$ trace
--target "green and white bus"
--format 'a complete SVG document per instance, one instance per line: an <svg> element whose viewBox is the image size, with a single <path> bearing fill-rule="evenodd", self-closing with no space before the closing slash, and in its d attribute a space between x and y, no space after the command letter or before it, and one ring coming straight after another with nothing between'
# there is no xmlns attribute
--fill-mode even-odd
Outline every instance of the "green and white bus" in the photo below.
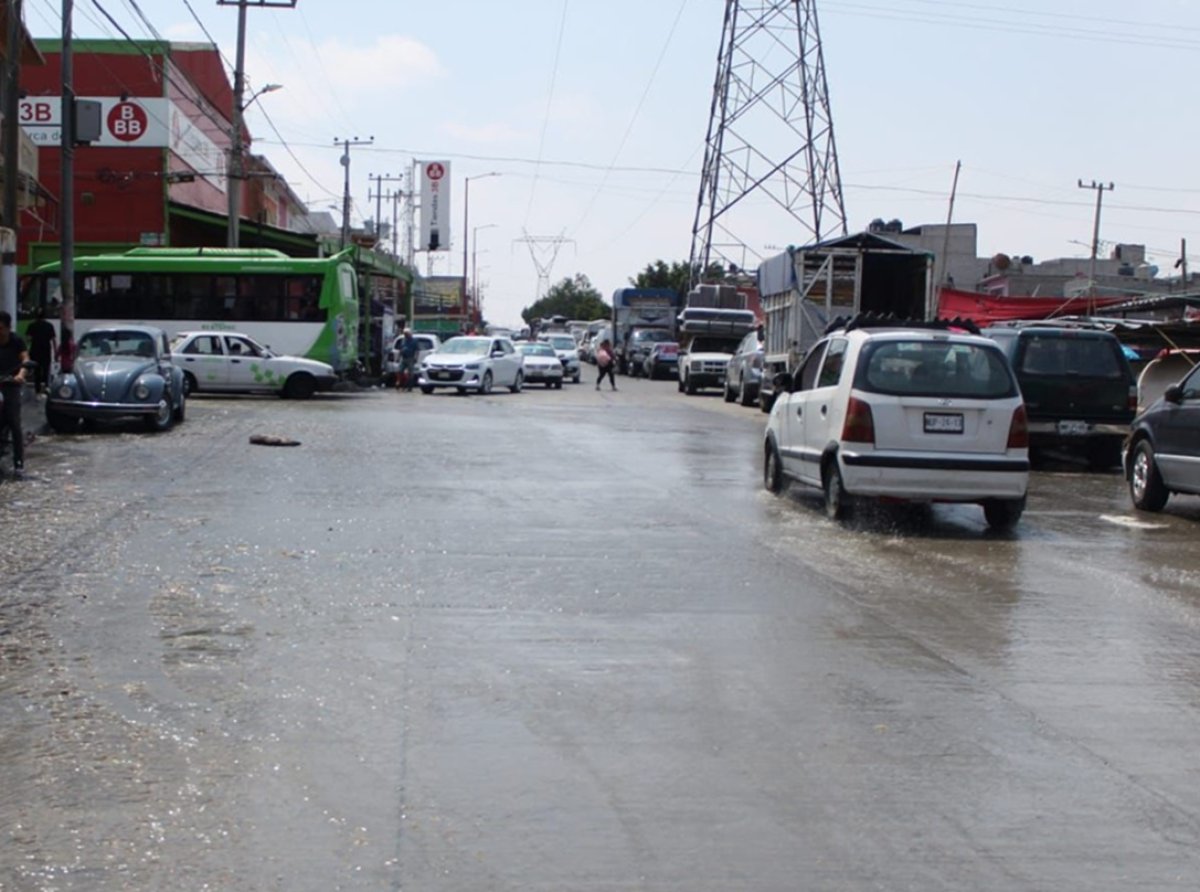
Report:
<svg viewBox="0 0 1200 892"><path fill-rule="evenodd" d="M352 371L358 359L360 300L351 250L325 258L294 258L272 249L199 248L134 248L124 253L79 257L75 261L75 338L94 327L122 323L154 325L172 334L190 330L240 331L278 352L328 362L339 373ZM29 319L40 306L56 324L61 307L60 263L42 265L24 279L21 291L20 318Z"/></svg>

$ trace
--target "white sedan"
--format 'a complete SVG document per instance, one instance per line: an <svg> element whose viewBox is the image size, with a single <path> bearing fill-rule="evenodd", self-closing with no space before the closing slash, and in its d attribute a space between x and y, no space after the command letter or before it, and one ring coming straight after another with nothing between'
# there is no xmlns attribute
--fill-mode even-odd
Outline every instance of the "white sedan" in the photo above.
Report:
<svg viewBox="0 0 1200 892"><path fill-rule="evenodd" d="M490 393L494 387L507 387L514 393L520 392L524 381L523 358L509 339L477 336L464 336L454 338L444 343L421 362L418 384L424 394L429 394L439 387L452 387L464 394L472 390L482 394Z"/></svg>
<svg viewBox="0 0 1200 892"><path fill-rule="evenodd" d="M548 388L562 389L564 377L564 367L553 347L545 343L526 342L517 345L517 349L524 357L523 369L526 383L543 383Z"/></svg>
<svg viewBox="0 0 1200 892"><path fill-rule="evenodd" d="M318 391L331 389L337 379L333 367L323 362L295 356L277 355L245 334L234 332L193 331L178 333L171 343L171 359L184 373L185 393L208 392L272 392L286 398L306 399Z"/></svg>

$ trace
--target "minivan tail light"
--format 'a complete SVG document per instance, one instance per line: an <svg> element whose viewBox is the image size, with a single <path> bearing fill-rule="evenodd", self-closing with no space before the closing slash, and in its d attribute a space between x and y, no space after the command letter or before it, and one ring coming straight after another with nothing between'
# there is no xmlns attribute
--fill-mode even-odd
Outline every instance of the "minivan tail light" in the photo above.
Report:
<svg viewBox="0 0 1200 892"><path fill-rule="evenodd" d="M1010 425L1006 449L1027 449L1029 445L1029 436L1027 414L1025 406L1021 405L1014 410Z"/></svg>
<svg viewBox="0 0 1200 892"><path fill-rule="evenodd" d="M842 441L849 442L874 444L875 438L872 412L869 403L852 396L848 402L846 415L842 432Z"/></svg>

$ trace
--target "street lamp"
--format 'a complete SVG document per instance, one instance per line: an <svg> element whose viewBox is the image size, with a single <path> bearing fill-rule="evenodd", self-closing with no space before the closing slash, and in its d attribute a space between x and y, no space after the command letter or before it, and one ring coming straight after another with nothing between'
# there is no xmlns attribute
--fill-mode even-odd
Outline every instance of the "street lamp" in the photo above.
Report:
<svg viewBox="0 0 1200 892"><path fill-rule="evenodd" d="M467 304L468 295L467 290L468 256L469 212L469 184L473 179L477 179L501 176L500 172L494 171L474 176L466 177L464 181L463 253L462 274L463 281L462 294L462 304L465 313L468 309Z"/></svg>
<svg viewBox="0 0 1200 892"><path fill-rule="evenodd" d="M471 281L475 286L475 297L477 308L480 304L478 287L477 265L477 232L481 229L494 228L499 225L494 223L479 225L472 228L471 267Z"/></svg>
<svg viewBox="0 0 1200 892"><path fill-rule="evenodd" d="M242 143L243 113L263 94L282 89L282 85L270 83L253 93L249 101L243 101L242 89L244 81L239 72L235 93L232 116L230 161L227 179L228 203L227 238L227 246L231 248L239 248L240 234L239 228L240 216L241 185L243 178L243 156L244 148Z"/></svg>

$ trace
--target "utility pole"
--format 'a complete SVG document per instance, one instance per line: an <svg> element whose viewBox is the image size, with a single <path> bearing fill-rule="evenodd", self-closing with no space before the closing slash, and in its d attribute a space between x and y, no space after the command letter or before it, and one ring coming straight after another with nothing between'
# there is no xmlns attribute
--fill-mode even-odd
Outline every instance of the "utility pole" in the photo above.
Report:
<svg viewBox="0 0 1200 892"><path fill-rule="evenodd" d="M1181 239L1180 257L1176 266L1181 268L1181 280L1183 288L1185 295L1189 289L1187 256L1186 249L1186 238Z"/></svg>
<svg viewBox="0 0 1200 892"><path fill-rule="evenodd" d="M538 277L538 283L536 299L540 300L549 289L551 273L555 261L563 245L569 242L573 244L574 240L561 235L555 236L530 236L527 231L521 239L514 239L514 243L522 243L528 246Z"/></svg>
<svg viewBox="0 0 1200 892"><path fill-rule="evenodd" d="M63 0L61 16L62 28L61 39L61 132L60 139L61 261L60 282L61 294L60 343L72 336L75 324L74 225L74 197L75 99L73 80L73 46L72 42L73 0Z"/></svg>
<svg viewBox="0 0 1200 892"><path fill-rule="evenodd" d="M344 185L342 215L341 238L340 244L342 249L345 249L350 239L350 210L351 206L350 187L350 148L353 146L373 144L374 139L373 135L364 141L356 137L341 140L335 139L333 144L343 146L343 152L340 162L344 168Z"/></svg>
<svg viewBox="0 0 1200 892"><path fill-rule="evenodd" d="M6 58L3 74L3 98L2 109L4 122L12 122L4 128L3 150L4 158L3 225L11 230L11 235L4 233L4 243L0 248L0 306L16 318L17 302L16 248L19 231L18 182L20 174L19 151L19 95L22 7L22 0L6 0L7 32L5 36Z"/></svg>
<svg viewBox="0 0 1200 892"><path fill-rule="evenodd" d="M384 198L382 183L389 182L403 181L403 177L396 177L389 174L368 174L368 179L376 184L373 193L369 192L369 198L373 197L376 202L375 221L377 244L381 238L382 224L382 206Z"/></svg>
<svg viewBox="0 0 1200 892"><path fill-rule="evenodd" d="M390 199L392 202L392 254L394 258L399 259L398 248L398 229L399 207L400 200L404 194L402 190L398 189L391 192Z"/></svg>
<svg viewBox="0 0 1200 892"><path fill-rule="evenodd" d="M238 248L240 239L241 190L244 177L243 113L249 103L244 103L245 81L245 46L248 7L267 8L294 8L296 0L217 0L218 6L237 6L238 14L233 103L231 112L230 153L226 182L228 203L227 247Z"/></svg>
<svg viewBox="0 0 1200 892"><path fill-rule="evenodd" d="M1096 262L1099 249L1099 234L1102 200L1104 192L1114 190L1114 184L1110 182L1106 185L1094 180L1088 186L1079 178L1078 183L1078 188L1095 190L1097 194L1089 273L1089 301L1088 312L1090 316L1094 311L1093 301L1096 295Z"/></svg>

